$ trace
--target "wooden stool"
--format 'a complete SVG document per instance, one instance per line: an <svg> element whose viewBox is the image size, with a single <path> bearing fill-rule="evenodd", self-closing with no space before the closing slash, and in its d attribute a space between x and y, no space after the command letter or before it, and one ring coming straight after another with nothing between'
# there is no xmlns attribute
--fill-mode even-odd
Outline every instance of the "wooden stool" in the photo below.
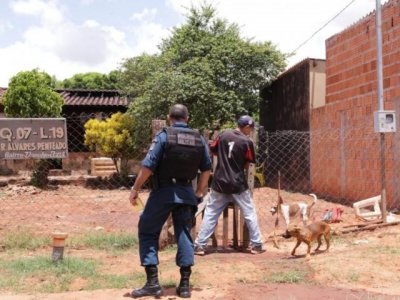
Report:
<svg viewBox="0 0 400 300"><path fill-rule="evenodd" d="M239 207L233 203L229 203L229 205L224 209L222 219L222 245L224 249L227 249L229 245L229 228L230 222L232 227L232 244L233 248L238 249L247 249L249 242L247 226L246 225L243 217L239 210ZM217 224L215 231L212 236L212 243L213 247L218 247L217 234L218 228ZM231 220L229 220L230 211L232 212L232 216Z"/></svg>

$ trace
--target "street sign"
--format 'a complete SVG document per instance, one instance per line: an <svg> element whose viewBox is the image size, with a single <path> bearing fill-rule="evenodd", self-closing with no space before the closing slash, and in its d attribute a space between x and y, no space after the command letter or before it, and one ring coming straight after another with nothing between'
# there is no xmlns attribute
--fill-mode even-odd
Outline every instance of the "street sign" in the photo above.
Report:
<svg viewBox="0 0 400 300"><path fill-rule="evenodd" d="M66 122L65 118L0 118L0 159L27 159L32 158L36 159L55 158L63 158L68 156L68 148L66 126Z"/></svg>

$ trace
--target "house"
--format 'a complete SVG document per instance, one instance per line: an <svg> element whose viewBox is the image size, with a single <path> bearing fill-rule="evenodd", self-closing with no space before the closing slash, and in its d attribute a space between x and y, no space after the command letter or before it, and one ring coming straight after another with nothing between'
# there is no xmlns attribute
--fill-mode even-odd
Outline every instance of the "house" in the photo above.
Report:
<svg viewBox="0 0 400 300"><path fill-rule="evenodd" d="M67 119L68 145L69 152L87 152L88 150L84 144L84 124L91 118L105 119L115 112L126 112L127 109L130 102L127 97L121 96L117 90L94 90L72 89L57 89L56 91L61 95L64 100L64 104L62 108L62 116Z"/></svg>

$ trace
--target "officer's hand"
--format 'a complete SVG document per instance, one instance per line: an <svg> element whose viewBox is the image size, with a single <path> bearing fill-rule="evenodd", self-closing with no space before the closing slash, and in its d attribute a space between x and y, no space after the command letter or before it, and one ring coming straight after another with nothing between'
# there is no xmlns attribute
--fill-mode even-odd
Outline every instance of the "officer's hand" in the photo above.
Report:
<svg viewBox="0 0 400 300"><path fill-rule="evenodd" d="M136 205L137 204L138 192L137 190L133 189L131 189L130 193L129 200L132 205Z"/></svg>
<svg viewBox="0 0 400 300"><path fill-rule="evenodd" d="M196 191L195 194L197 201L197 203L198 205L203 202L203 199L204 193L199 191Z"/></svg>

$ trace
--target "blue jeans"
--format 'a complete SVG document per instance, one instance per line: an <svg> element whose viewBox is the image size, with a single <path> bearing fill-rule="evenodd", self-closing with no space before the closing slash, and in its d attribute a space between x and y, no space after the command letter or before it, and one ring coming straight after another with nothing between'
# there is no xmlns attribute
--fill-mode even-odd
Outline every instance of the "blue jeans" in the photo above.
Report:
<svg viewBox="0 0 400 300"><path fill-rule="evenodd" d="M261 233L258 224L257 216L250 191L247 190L239 194L224 194L211 190L210 197L207 203L204 214L199 233L194 243L206 247L208 240L214 231L218 221L219 216L230 202L236 203L239 207L244 217L249 233L250 242L252 246L257 246L262 244Z"/></svg>
<svg viewBox="0 0 400 300"><path fill-rule="evenodd" d="M176 263L179 267L192 266L194 263L194 248L191 236L191 229L193 225L193 220L196 207L191 205L173 203L169 203L162 201L157 197L150 196L147 202L139 221L138 231L139 237L139 248L141 264L142 266L153 265L159 265L158 254L159 238L162 227L166 221L170 213L172 213L173 225L178 248L176 256Z"/></svg>

